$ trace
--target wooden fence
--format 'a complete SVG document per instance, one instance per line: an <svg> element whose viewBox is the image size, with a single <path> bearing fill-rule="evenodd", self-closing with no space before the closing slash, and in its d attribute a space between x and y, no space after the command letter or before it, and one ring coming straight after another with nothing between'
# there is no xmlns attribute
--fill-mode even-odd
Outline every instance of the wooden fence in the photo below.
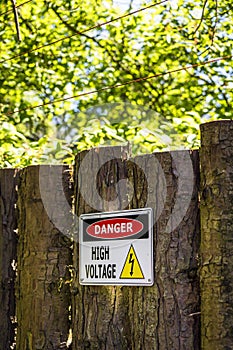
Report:
<svg viewBox="0 0 233 350"><path fill-rule="evenodd" d="M131 158L127 147L98 148L78 154L73 169L63 166L31 166L21 170L7 169L0 170L0 349L34 350L83 349L126 350L130 349L183 350L229 350L233 348L233 121L221 121L201 125L201 151L176 151L144 155ZM84 286L79 284L79 268L78 217L84 213L140 208L151 207L154 212L154 285L149 287L141 286Z"/></svg>

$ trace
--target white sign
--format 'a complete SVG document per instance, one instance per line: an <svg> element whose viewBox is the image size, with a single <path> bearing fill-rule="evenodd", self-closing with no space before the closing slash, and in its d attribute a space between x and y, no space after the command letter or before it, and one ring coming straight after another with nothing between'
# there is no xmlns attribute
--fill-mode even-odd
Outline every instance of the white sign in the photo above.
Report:
<svg viewBox="0 0 233 350"><path fill-rule="evenodd" d="M154 278L153 273L153 231L152 208L128 210L112 212L89 214L84 214L80 216L79 236L79 270L80 284L87 285L140 285L149 286L153 285Z"/></svg>

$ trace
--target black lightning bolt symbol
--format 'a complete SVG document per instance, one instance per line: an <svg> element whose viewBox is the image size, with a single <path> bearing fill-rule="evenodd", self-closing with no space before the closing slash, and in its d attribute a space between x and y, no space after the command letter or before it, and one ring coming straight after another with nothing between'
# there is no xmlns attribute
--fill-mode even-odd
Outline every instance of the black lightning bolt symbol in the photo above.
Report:
<svg viewBox="0 0 233 350"><path fill-rule="evenodd" d="M132 277L133 273L134 261L134 259L132 259L133 255L131 252L129 259L129 264L131 264L131 269L130 274Z"/></svg>

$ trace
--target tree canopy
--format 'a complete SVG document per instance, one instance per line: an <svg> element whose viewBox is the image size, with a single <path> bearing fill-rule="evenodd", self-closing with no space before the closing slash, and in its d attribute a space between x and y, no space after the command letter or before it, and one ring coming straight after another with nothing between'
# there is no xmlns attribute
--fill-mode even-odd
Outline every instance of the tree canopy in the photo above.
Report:
<svg viewBox="0 0 233 350"><path fill-rule="evenodd" d="M0 39L0 123L0 163L1 167L12 166L21 166L37 163L60 161L71 162L75 153L79 150L106 143L132 141L135 151L152 151L160 149L198 146L199 124L203 121L232 118L232 109L233 67L231 58L233 33L231 28L233 21L233 6L231 1L206 0L202 1L181 0L163 1L155 3L142 2L140 6L134 4L133 0L126 2L128 9L123 11L113 0L56 0L52 1L31 0L17 7L18 21L12 10L12 3L8 1L1 5ZM193 66L192 68L171 72L183 67ZM144 80L139 79L153 76L157 77ZM220 57L225 59L208 62ZM144 7L143 11L134 12Z"/></svg>

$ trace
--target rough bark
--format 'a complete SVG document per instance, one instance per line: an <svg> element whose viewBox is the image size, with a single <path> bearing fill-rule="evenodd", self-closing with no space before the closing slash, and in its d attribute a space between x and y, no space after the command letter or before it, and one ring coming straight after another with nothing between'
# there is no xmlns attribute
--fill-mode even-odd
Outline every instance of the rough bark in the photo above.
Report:
<svg viewBox="0 0 233 350"><path fill-rule="evenodd" d="M122 287L108 286L80 286L79 281L79 265L78 242L77 235L74 244L73 264L74 272L72 290L73 299L72 304L72 324L73 338L72 349L94 349L98 350L105 349L130 349L131 347L126 335L128 331L128 325L126 325L127 315L127 303ZM92 151L88 164L85 164L85 170L83 176L97 173L96 184L97 190L103 199L103 211L116 210L126 206L125 200L119 196L113 207L112 201L116 198L116 184L120 179L126 179L126 165L124 161L127 156L127 149L118 147L113 148L102 148ZM81 152L76 158L76 164L74 181L75 185L75 212L78 217L83 213L97 212L96 208L90 206L91 203L95 203L93 196L94 188L90 188L88 178L80 179L80 165L88 154L88 152ZM86 182L82 191L79 187L78 181ZM84 200L83 195L91 200ZM102 166L99 165L106 160L106 163ZM109 162L108 159L114 159Z"/></svg>
<svg viewBox="0 0 233 350"><path fill-rule="evenodd" d="M233 262L232 254L233 250L233 212L232 208L233 198L233 121L220 121L201 125L201 151L200 155L201 167L201 265L200 273L201 281L201 314L202 324L201 328L202 338L202 348L205 350L229 350L233 348Z"/></svg>
<svg viewBox="0 0 233 350"><path fill-rule="evenodd" d="M80 286L78 282L78 242L74 243L74 276L72 289L73 295L73 349L117 349L196 350L200 348L199 327L199 286L197 274L199 241L199 223L198 200L199 170L198 152L191 153L191 160L194 170L193 187L190 194L190 188L184 188L187 184L183 181L181 190L179 180L180 175L174 160L184 161L183 174L185 178L191 176L190 169L184 169L188 151L166 153L148 155L126 160L124 156L120 159L107 163L100 169L96 183L100 193L105 200L103 210L108 210L142 208L147 206L152 207L158 216L154 228L154 244L155 282L153 287L120 287L98 286ZM75 209L76 215L98 211L86 202L82 195L84 190L76 186L75 191ZM90 158L86 176L90 175L92 169L95 174L95 167L101 164L99 158L102 152L112 152L112 156L120 151L113 148L109 150L103 149L97 149ZM108 200L116 195L115 187L119 180L129 178L125 188L126 196L120 196L114 207L108 206ZM80 180L80 167L87 152L78 155L76 160L75 179L76 185ZM177 225L175 218L170 215L173 209L180 211L188 200L187 211ZM164 195L163 178L167 193L163 209L160 208ZM87 185L86 189L91 199L94 189ZM180 194L179 203L177 207L177 198ZM158 162L161 167L159 171ZM127 196L129 201L127 205Z"/></svg>
<svg viewBox="0 0 233 350"><path fill-rule="evenodd" d="M154 252L155 282L153 287L147 287L129 288L129 315L131 335L130 342L133 349L180 350L200 349L199 324L200 311L199 286L197 271L198 266L199 232L198 191L199 185L199 166L198 151L190 154L195 176L189 184L192 169L186 164L189 157L189 150L167 153L158 153L154 155L161 165L164 174L167 193L163 209L154 225ZM134 160L128 175L135 185L132 203L133 207L144 207L150 195L149 203L154 207L155 217L160 208L162 194L160 190L161 185L161 173L150 168L153 164L148 155ZM177 220L175 220L186 204L187 212ZM146 177L134 163L140 164L143 169L147 169ZM148 176L152 173L151 178Z"/></svg>
<svg viewBox="0 0 233 350"><path fill-rule="evenodd" d="M64 190L66 198L71 199L69 187L70 175L64 167L63 179L57 179L56 174L61 172L61 166L45 166L41 167L35 166L26 168L22 171L20 180L18 205L19 209L19 233L18 256L17 297L17 318L18 322L17 339L17 350L34 350L38 349L51 350L65 349L69 331L69 308L70 304L69 279L69 266L71 263L70 239L57 229L53 223L58 218L65 221L63 210L64 203L60 200L61 194ZM46 190L47 195L46 199L50 199L50 215L48 216L45 208L44 197L42 199L39 182L43 176L42 185L47 185ZM64 184L64 188L60 188L62 180Z"/></svg>
<svg viewBox="0 0 233 350"><path fill-rule="evenodd" d="M16 188L18 176L17 175L17 171L13 169L1 169L0 172L0 306L0 350L9 350L14 343L15 331L16 324L15 321L15 289L16 262L17 258L16 254L17 246L17 236L16 232L17 222L17 218L15 206L16 202Z"/></svg>

